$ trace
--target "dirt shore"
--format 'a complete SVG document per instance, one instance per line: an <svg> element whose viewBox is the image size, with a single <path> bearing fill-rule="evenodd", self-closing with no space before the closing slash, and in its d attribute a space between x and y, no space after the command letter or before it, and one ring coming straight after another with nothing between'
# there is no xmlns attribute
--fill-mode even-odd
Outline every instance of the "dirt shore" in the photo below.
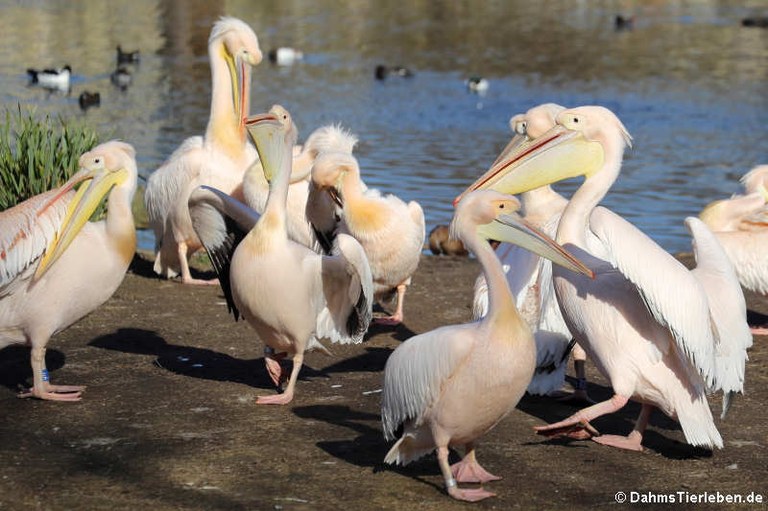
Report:
<svg viewBox="0 0 768 511"><path fill-rule="evenodd" d="M105 305L50 341L47 360L53 383L88 385L83 401L73 404L16 399L16 387L30 380L29 348L11 346L0 353L0 510L280 510L465 510L472 506L452 501L444 493L435 457L429 456L404 468L383 467L381 462L389 446L381 434L379 412L382 371L390 351L412 335L443 325L468 321L477 263L467 258L424 256L406 298L406 322L396 329L372 327L362 345L332 347L333 357L318 353L308 354L293 403L285 407L255 406L255 396L274 392L263 366L262 346L246 323L231 320L218 287L189 287L151 277L149 263L138 257L119 290ZM567 417L576 408L547 398L528 397L481 442L477 455L486 468L504 478L485 486L499 496L474 505L474 509L588 509L617 507L617 492L625 492L627 499L674 498L687 507L752 509L758 504L724 505L715 501L732 497L768 499L767 429L764 412L768 399L768 337L756 337L747 368L746 395L736 397L727 420L715 419L726 446L714 452L687 445L677 424L656 411L645 437L645 453L624 452L589 442L550 441L535 435L532 427ZM618 413L593 421L599 431L627 434L640 408L632 403ZM588 365L589 393L601 400L611 396L606 380ZM713 412L719 416L720 396L710 399ZM695 503L700 498L715 500L713 504Z"/></svg>

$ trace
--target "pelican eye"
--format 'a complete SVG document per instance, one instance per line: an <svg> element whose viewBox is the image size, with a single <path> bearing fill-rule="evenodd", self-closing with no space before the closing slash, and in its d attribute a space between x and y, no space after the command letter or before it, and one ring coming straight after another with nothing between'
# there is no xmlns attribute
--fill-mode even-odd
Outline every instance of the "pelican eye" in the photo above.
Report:
<svg viewBox="0 0 768 511"><path fill-rule="evenodd" d="M525 135L527 131L527 122L523 121L521 121L516 124L515 129L514 131L519 135Z"/></svg>

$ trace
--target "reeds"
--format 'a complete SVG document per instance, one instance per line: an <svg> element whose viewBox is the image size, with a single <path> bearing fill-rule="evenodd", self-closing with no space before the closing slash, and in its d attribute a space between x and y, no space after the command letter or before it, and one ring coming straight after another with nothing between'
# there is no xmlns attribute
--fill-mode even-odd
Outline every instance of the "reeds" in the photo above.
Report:
<svg viewBox="0 0 768 511"><path fill-rule="evenodd" d="M77 171L79 157L98 143L98 136L96 132L82 123L66 121L60 116L53 120L47 115L42 119L36 119L35 109L24 110L19 104L17 111L5 110L4 122L0 125L0 211L13 206L33 196L59 186Z"/></svg>

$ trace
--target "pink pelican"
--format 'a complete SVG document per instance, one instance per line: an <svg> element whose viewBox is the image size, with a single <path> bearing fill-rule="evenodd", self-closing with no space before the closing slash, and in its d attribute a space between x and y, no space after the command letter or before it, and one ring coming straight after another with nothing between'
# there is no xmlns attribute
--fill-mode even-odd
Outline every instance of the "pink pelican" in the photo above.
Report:
<svg viewBox="0 0 768 511"><path fill-rule="evenodd" d="M79 401L85 386L51 385L45 362L46 347L51 337L91 312L111 297L122 281L135 252L136 240L131 205L137 182L137 170L134 147L118 141L111 141L100 145L80 157L79 164L81 170L62 187L39 195L0 213L0 348L12 344L27 344L31 346L31 364L33 372L33 387L20 397L33 396L44 400ZM106 219L96 222L87 221L107 192L109 197ZM84 181L77 192L71 190Z"/></svg>
<svg viewBox="0 0 768 511"><path fill-rule="evenodd" d="M213 26L208 45L212 77L211 113L205 135L187 138L164 164L149 177L145 194L145 200L150 222L155 232L156 248L155 272L170 278L181 272L182 282L192 284L216 283L192 279L187 258L202 247L189 218L187 203L190 193L200 185L210 185L229 194L239 195L244 172L257 157L256 151L247 141L244 118L248 111L250 92L250 66L258 65L262 58L257 38L252 29L240 19L223 17Z"/></svg>
<svg viewBox="0 0 768 511"><path fill-rule="evenodd" d="M357 142L357 137L336 125L326 125L313 131L302 146L293 146L294 155L287 201L287 230L290 238L319 252L330 254L337 225L336 216L336 205L327 194L317 192L310 179L310 172L315 159L320 152L335 151L351 154ZM264 211L269 193L269 184L265 177L261 164L258 160L253 163L254 170L246 173L243 180L243 191L246 204L260 213ZM269 112L281 120L297 137L298 129L289 112L282 105L273 105Z"/></svg>
<svg viewBox="0 0 768 511"><path fill-rule="evenodd" d="M741 303L730 304L728 310L720 310L718 301L710 297L713 287L729 285L728 293L738 294L737 283L727 277L729 262L716 250L717 244L697 234L709 232L693 219L694 242L697 248L698 267L693 273L639 230L609 209L596 207L619 175L624 151L632 139L618 118L606 108L593 106L566 110L557 115L557 126L508 155L469 189L486 187L509 193L519 193L567 178L584 175L586 179L572 197L562 215L555 239L595 271L596 279L587 279L553 268L556 295L568 328L613 387L613 397L584 409L562 421L536 429L546 435L566 433L581 438L587 432L597 443L641 451L641 440L653 407L678 420L689 444L722 448L722 439L715 425L706 397L707 391L722 389L726 395L742 389L747 340L742 336L746 322L744 310L738 310L738 317L728 317L728 312L741 307ZM588 421L623 407L630 398L642 403L642 410L633 431L627 436L599 435ZM721 333L731 327L727 336Z"/></svg>
<svg viewBox="0 0 768 511"><path fill-rule="evenodd" d="M423 210L415 200L406 203L394 195L382 195L376 190L366 188L361 180L358 162L350 153L328 152L319 154L312 169L312 181L321 189L328 190L342 209L342 224L339 229L352 235L364 248L371 268L376 299L380 301L395 291L397 298L395 312L386 318L377 318L376 323L396 325L403 321L403 306L405 292L418 265L425 238L425 223Z"/></svg>
<svg viewBox="0 0 768 511"><path fill-rule="evenodd" d="M532 377L536 360L536 350L531 329L517 310L500 263L487 240L498 240L521 245L572 270L591 276L590 270L548 238L516 215L521 203L513 197L488 190L469 194L458 204L451 226L452 234L477 256L489 287L489 312L481 320L466 324L447 326L410 338L393 352L386 363L381 411L385 439L393 439L399 427L403 426L402 435L385 457L385 463L406 464L436 449L440 468L448 495L459 500L476 501L495 495L481 488L473 489L458 488L457 482L488 482L500 478L488 472L476 461L475 450L477 439L491 429L516 406ZM462 461L452 466L448 463L449 447L465 446L466 452Z"/></svg>
<svg viewBox="0 0 768 511"><path fill-rule="evenodd" d="M516 300L516 305L533 330L537 348L537 362L534 376L527 390L533 395L562 395L561 389L564 384L568 353L572 349L577 379L576 391L563 399L591 402L587 394L585 370L586 352L577 344L571 343L571 335L561 315L554 293L551 262L513 244L502 243L497 247L496 252L506 273L508 283ZM523 218L529 223L551 237L555 237L558 222L568 200L547 185L520 194ZM554 127L556 115L566 108L553 103L546 103L510 118L510 127L515 134L510 142L501 152L494 165L517 149L523 142L539 136ZM488 303L487 286L482 273L476 281L473 302L473 318L478 319L487 313Z"/></svg>
<svg viewBox="0 0 768 511"><path fill-rule="evenodd" d="M327 338L336 343L360 343L367 329L371 316L372 288L370 271L363 249L352 237L340 234L337 239L337 253L329 256L320 255L304 245L291 240L288 235L286 203L291 175L292 151L296 133L272 114L249 117L248 128L256 145L270 188L266 206L261 215L223 193L209 187L200 188L190 196L190 213L194 225L219 275L227 300L236 316L242 314L266 346L277 352L284 352L293 358L293 366L287 387L282 394L258 397L257 404L287 404L292 400L305 351L309 349L325 349L318 339ZM279 386L282 376L279 362L269 357L265 359L271 377Z"/></svg>
<svg viewBox="0 0 768 511"><path fill-rule="evenodd" d="M742 195L736 195L729 199L715 201L704 207L699 217L715 234L731 262L746 297L763 306L768 306L768 267L765 256L768 252L768 193L765 187L768 182L768 165L762 165L754 168L741 179L746 193ZM768 335L768 327L762 326L751 327L752 333L756 335Z"/></svg>

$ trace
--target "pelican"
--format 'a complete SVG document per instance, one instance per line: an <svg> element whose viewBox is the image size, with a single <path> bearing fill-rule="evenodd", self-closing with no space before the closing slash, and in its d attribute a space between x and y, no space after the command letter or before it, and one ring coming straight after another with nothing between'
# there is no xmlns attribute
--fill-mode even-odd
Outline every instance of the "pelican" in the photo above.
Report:
<svg viewBox="0 0 768 511"><path fill-rule="evenodd" d="M764 305L768 305L768 266L765 262L765 255L768 251L768 193L765 188L768 165L762 165L754 168L741 179L746 194L735 196L729 199L712 202L703 209L699 217L714 233L730 260L746 296L751 300ZM768 328L760 326L750 328L754 335L768 335Z"/></svg>
<svg viewBox="0 0 768 511"><path fill-rule="evenodd" d="M270 185L270 193L263 214L259 217L257 213L219 191L204 186L190 196L190 212L195 227L219 274L227 300L236 316L241 313L268 348L293 356L293 366L287 387L282 394L258 397L257 404L287 404L292 400L305 351L314 348L325 349L317 339L328 337L334 343L360 343L371 319L372 287L370 270L363 249L352 237L342 234L337 237L337 252L330 256L320 255L302 244L292 241L288 236L286 207L292 163L292 149L296 134L271 113L249 118L248 128L253 138ZM266 357L267 369L278 386L282 377L279 361Z"/></svg>
<svg viewBox="0 0 768 511"><path fill-rule="evenodd" d="M342 224L339 229L347 232L360 242L365 250L373 276L375 297L380 301L395 290L397 295L395 312L389 316L377 319L376 323L396 325L403 321L403 305L405 292L418 265L425 238L425 222L423 210L416 201L406 203L394 195L381 195L378 191L365 188L361 180L358 162L350 153L328 152L319 154L312 169L312 180L321 189L328 190L342 209Z"/></svg>
<svg viewBox="0 0 768 511"><path fill-rule="evenodd" d="M244 120L250 98L250 67L259 64L262 57L257 38L252 29L240 19L222 17L212 28L208 46L212 77L212 96L210 117L205 135L187 138L164 164L148 177L145 199L149 220L155 233L156 247L155 272L168 278L181 274L182 282L190 284L216 283L192 279L187 258L202 247L192 227L188 212L187 201L191 192L200 185L206 184L230 194L239 195L244 172L257 157L256 151L247 141Z"/></svg>
<svg viewBox="0 0 768 511"><path fill-rule="evenodd" d="M310 179L310 172L315 159L320 152L335 151L351 154L357 142L357 137L336 125L325 125L313 131L302 146L293 146L293 162L287 202L287 227L290 238L319 252L329 254L332 248L332 244L336 229L336 206L327 194L317 192ZM253 169L245 174L243 181L243 191L246 204L260 213L264 211L269 193L269 185L263 171L261 162L257 160L252 165ZM289 112L282 105L273 105L268 112L276 117L298 136L298 129Z"/></svg>
<svg viewBox="0 0 768 511"><path fill-rule="evenodd" d="M537 361L535 375L528 387L528 393L539 395L558 395L564 384L568 355L572 351L577 378L576 391L565 399L591 402L586 391L585 363L586 354L580 346L571 342L571 335L563 319L554 295L551 262L513 244L501 243L496 251L504 269L517 306L533 331L537 348ZM548 185L520 194L523 218L532 225L551 237L555 237L558 221L568 201ZM540 136L554 126L556 115L566 108L551 102L534 107L523 114L517 114L510 119L510 127L515 134L510 142L502 151L494 165L515 150L525 141ZM488 290L482 273L475 283L473 302L473 318L478 319L486 314L488 306Z"/></svg>
<svg viewBox="0 0 768 511"><path fill-rule="evenodd" d="M573 270L589 275L590 271L551 240L515 215L521 204L513 197L486 190L469 194L458 204L451 227L453 235L462 240L465 246L476 255L490 288L490 304L488 314L481 320L466 324L447 326L410 338L395 350L386 362L381 410L384 437L389 440L394 439L397 429L403 425L402 435L386 455L384 462L406 464L436 449L440 468L448 495L459 500L476 501L495 495L481 488L474 489L458 488L457 482L488 482L500 478L488 472L476 461L475 451L477 439L492 428L515 407L525 391L534 371L536 352L532 332L517 310L500 264L488 242L492 239L519 244ZM452 466L448 464L449 447L464 446L467 451L462 461Z"/></svg>
<svg viewBox="0 0 768 511"><path fill-rule="evenodd" d="M729 294L737 284L727 278L728 264L715 249L717 244L695 238L699 269L692 272L626 220L607 209L596 207L619 175L624 149L631 144L631 137L616 115L602 107L590 106L561 111L553 129L513 151L488 171L470 189L487 187L508 193L518 193L582 174L586 178L564 209L557 231L557 241L584 261L597 275L593 281L553 268L556 295L564 318L572 334L613 387L614 395L609 399L586 408L558 423L535 428L544 435L565 433L580 437L586 434L599 443L632 450L642 450L642 436L654 406L678 420L688 443L713 448L723 445L706 398L708 390L723 390L726 396L742 388L747 341L735 333L743 332L742 316L728 318L709 294L714 284L730 286ZM588 423L595 418L621 409L630 398L643 404L633 431L627 436L601 435ZM718 280L708 278L710 273L719 276ZM721 333L730 328L729 336Z"/></svg>
<svg viewBox="0 0 768 511"><path fill-rule="evenodd" d="M134 148L126 143L113 141L99 145L79 158L80 171L62 187L36 196L0 214L0 348L12 344L27 344L31 346L31 364L33 372L33 388L19 396L61 401L79 401L85 386L51 385L45 362L46 347L51 337L91 312L107 300L120 285L135 251L136 239L131 207L132 198L136 188L137 172ZM107 219L97 222L86 222L107 192L109 196ZM82 184L77 193L71 190L84 181L91 181Z"/></svg>

